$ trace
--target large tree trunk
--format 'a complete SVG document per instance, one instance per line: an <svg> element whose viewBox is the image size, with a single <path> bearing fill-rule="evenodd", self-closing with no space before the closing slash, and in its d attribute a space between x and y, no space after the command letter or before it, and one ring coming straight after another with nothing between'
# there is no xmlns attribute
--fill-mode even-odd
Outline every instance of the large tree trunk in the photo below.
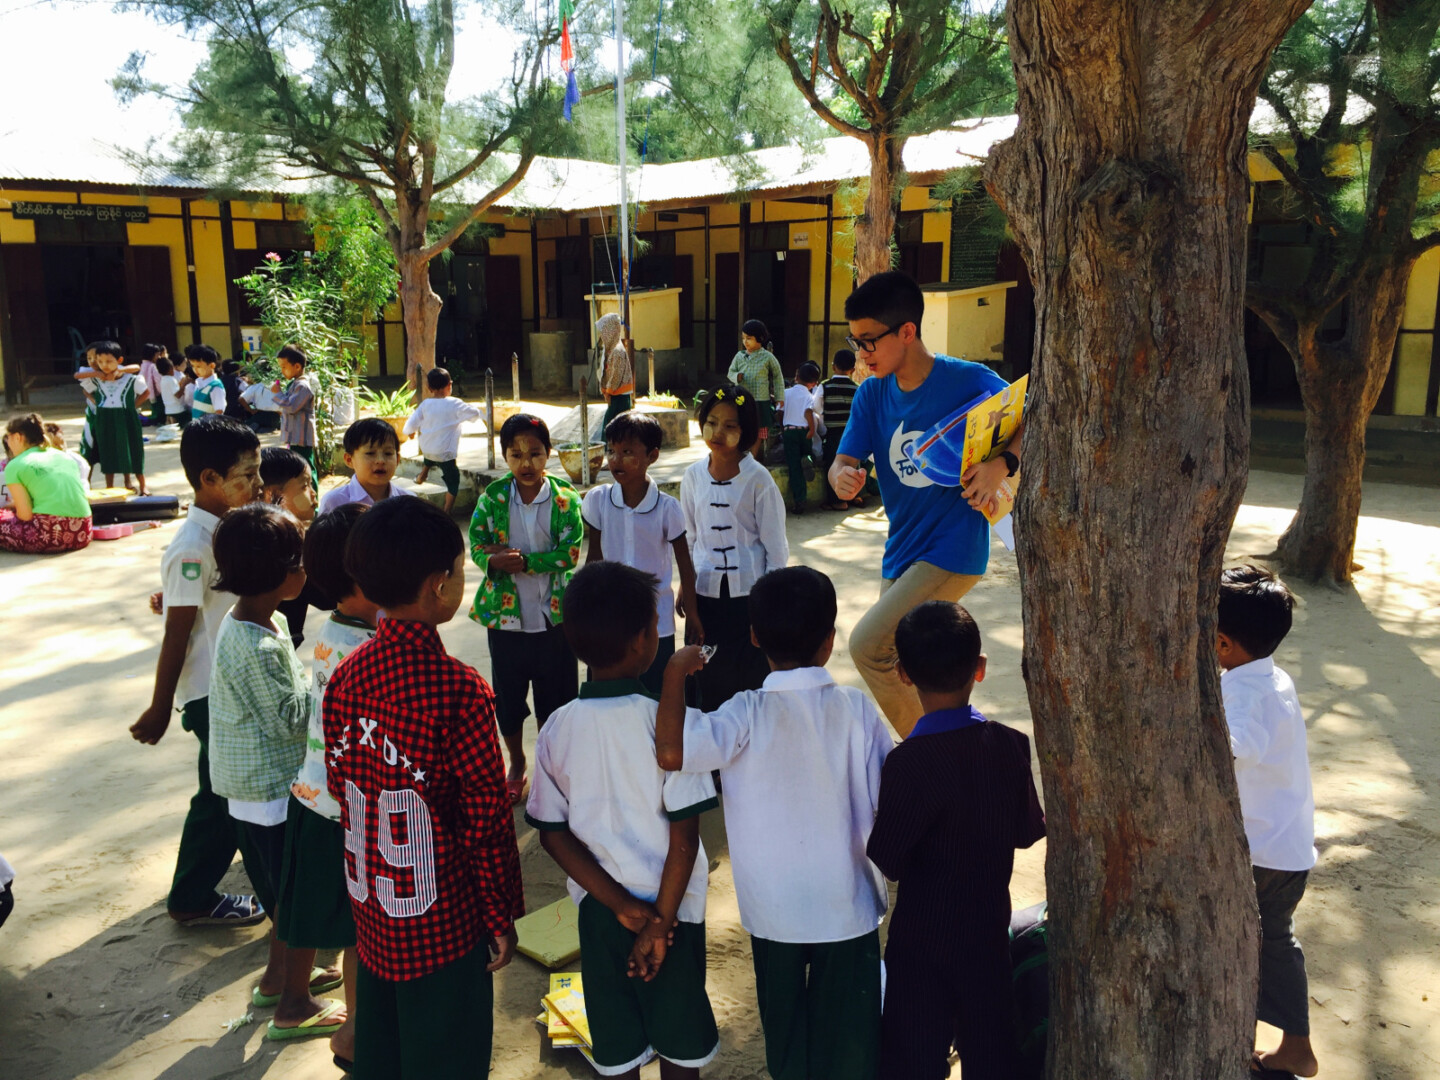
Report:
<svg viewBox="0 0 1440 1080"><path fill-rule="evenodd" d="M425 374L435 366L435 354L438 320L444 303L431 286L427 262L412 254L400 260L399 267L402 314L406 335L406 377L416 388L416 398L424 398Z"/></svg>
<svg viewBox="0 0 1440 1080"><path fill-rule="evenodd" d="M883 134L876 134L866 140L870 162L869 185L862 215L855 221L855 264L857 283L862 283L875 274L890 270L897 209L900 196L898 188L905 139Z"/></svg>
<svg viewBox="0 0 1440 1080"><path fill-rule="evenodd" d="M1385 383L1398 334L1413 260L1393 258L1357 273L1348 297L1349 308L1345 336L1334 343L1321 340L1321 312L1287 331L1281 320L1270 322L1294 360L1305 411L1305 480L1298 510L1278 543L1274 556L1287 574L1336 586L1350 582L1356 566L1353 556L1362 496L1366 425Z"/></svg>
<svg viewBox="0 0 1440 1080"><path fill-rule="evenodd" d="M1016 528L1025 637L1024 663L1044 786L1048 824L1047 889L1053 922L1049 1077L1063 1080L1245 1077L1252 1044L1258 947L1257 916L1215 659L1215 608L1225 540L1243 492L1248 448L1248 389L1242 339L1247 197L1246 127L1268 54L1308 0L1261 4L1233 0L1156 4L1142 0L1011 0L1008 16L1020 120L1016 135L992 152L985 179L1018 235L1034 280L1037 330Z"/></svg>

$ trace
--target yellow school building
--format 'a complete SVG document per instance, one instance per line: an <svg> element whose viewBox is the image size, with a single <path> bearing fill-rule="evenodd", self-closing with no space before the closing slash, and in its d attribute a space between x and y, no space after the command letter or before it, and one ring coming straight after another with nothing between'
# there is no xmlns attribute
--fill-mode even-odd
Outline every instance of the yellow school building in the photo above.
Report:
<svg viewBox="0 0 1440 1080"><path fill-rule="evenodd" d="M109 336L131 350L152 341L174 350L197 340L237 359L258 340L258 317L234 282L274 252L284 255L311 247L300 195L267 192L226 199L168 176L137 173L136 166L101 145L50 169L0 142L0 368L7 399L16 400L24 387L67 380L86 341ZM843 302L853 287L853 221L863 199L866 158L857 140L833 138L809 150L776 147L745 156L743 191L727 162L715 160L643 166L626 175L639 251L631 275L635 345L654 349L660 388L684 390L714 383L729 367L744 319L761 318L787 374L807 359L822 365L844 342ZM614 165L540 158L517 188L445 259L432 263L432 283L443 302L436 361L463 374L493 369L507 386L512 354L519 357L525 380L540 389L567 389L591 342L591 326L619 275L616 216L620 177ZM926 341L937 349L992 364L1011 379L1028 370L1034 311L1023 261L980 194L940 199L933 190L955 168L981 160L991 144L1013 130L1013 116L909 140L904 154L908 178L896 227L897 264L927 288ZM1377 413L1434 418L1440 375L1435 316L1440 295L1440 250L1430 250L1414 270L1390 379ZM1305 246L1306 227L1287 210L1280 179L1254 155L1250 271L1271 279L1292 271ZM1296 410L1300 402L1290 360L1259 320L1247 314L1246 339L1256 406ZM368 332L367 366L372 376L404 372L404 334L396 304Z"/></svg>

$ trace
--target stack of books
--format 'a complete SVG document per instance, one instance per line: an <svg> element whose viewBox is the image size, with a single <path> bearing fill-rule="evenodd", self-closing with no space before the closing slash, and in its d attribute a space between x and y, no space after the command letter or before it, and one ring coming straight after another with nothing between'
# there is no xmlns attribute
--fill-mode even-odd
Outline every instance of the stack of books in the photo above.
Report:
<svg viewBox="0 0 1440 1080"><path fill-rule="evenodd" d="M557 1049L577 1049L594 1068L596 1063L591 1053L591 1037L585 1006L582 977L579 972L553 973L549 976L549 992L542 997L543 1012L536 1018L536 1022L544 1027L553 1047ZM651 1051L645 1059L645 1064L655 1056Z"/></svg>

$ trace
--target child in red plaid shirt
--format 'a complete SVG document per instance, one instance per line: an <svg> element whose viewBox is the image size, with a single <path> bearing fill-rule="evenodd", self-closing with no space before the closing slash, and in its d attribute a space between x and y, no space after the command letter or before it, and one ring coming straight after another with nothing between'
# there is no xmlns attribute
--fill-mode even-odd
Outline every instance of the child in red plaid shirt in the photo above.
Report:
<svg viewBox="0 0 1440 1080"><path fill-rule="evenodd" d="M329 792L341 803L346 849L346 877L357 929L355 1077L411 1080L478 1074L477 1062L488 1063L492 1046L493 972L509 963L515 947L514 919L524 912L518 850L489 687L476 671L448 655L436 629L454 616L463 598L465 553L461 536L449 516L419 498L379 502L356 522L346 546L345 569L365 596L385 610L375 638L355 650L332 675L322 706Z"/></svg>

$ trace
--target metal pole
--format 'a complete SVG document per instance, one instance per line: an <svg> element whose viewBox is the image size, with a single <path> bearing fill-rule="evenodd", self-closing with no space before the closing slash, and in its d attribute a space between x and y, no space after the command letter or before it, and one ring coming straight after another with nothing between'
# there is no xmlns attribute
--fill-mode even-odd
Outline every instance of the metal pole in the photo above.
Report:
<svg viewBox="0 0 1440 1080"><path fill-rule="evenodd" d="M488 456L488 469L492 471L496 469L495 448L494 378L493 371L487 367L485 375L485 389Z"/></svg>
<svg viewBox="0 0 1440 1080"><path fill-rule="evenodd" d="M617 53L616 80L617 135L619 188L619 208L621 296L620 312L628 338L630 325L630 311L629 296L630 274L629 223L627 178L626 96L626 69L624 49L624 0L615 0L615 37ZM633 359L633 350L629 353Z"/></svg>
<svg viewBox="0 0 1440 1080"><path fill-rule="evenodd" d="M589 408L588 397L588 377L582 377L580 384L580 419L581 437L579 441L582 454L582 486L588 487L591 482L589 451L590 441L588 412Z"/></svg>
<svg viewBox="0 0 1440 1080"><path fill-rule="evenodd" d="M517 404L520 400L520 363L518 358L518 354L512 352L512 379L513 399Z"/></svg>

